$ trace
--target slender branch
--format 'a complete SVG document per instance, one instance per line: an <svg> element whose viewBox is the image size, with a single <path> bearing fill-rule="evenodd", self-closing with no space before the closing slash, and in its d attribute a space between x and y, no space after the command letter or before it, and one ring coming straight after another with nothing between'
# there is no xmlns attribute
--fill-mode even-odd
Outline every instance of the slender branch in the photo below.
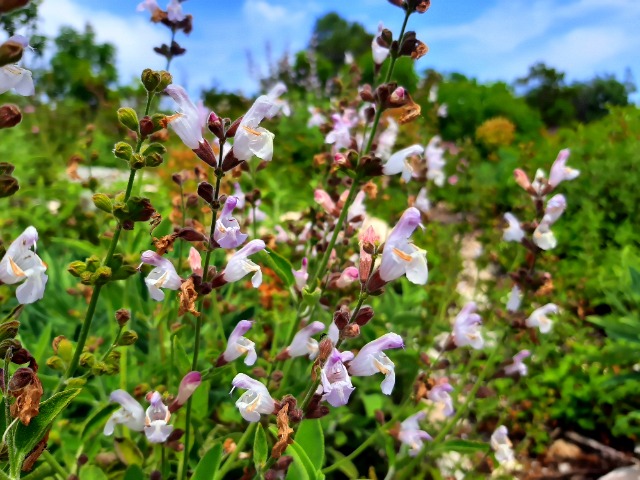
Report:
<svg viewBox="0 0 640 480"><path fill-rule="evenodd" d="M64 375L60 380L54 394L62 390L66 381L74 375L79 363L80 358L87 340L99 298L103 285L96 285L93 291L81 330L79 339L71 361ZM108 265L113 258L123 226L119 222L114 233L106 256L103 265ZM137 170L131 169L125 193L124 202L128 200L131 194ZM153 94L148 91L145 112L145 116L148 115ZM135 153L139 153L143 140L140 134L136 144Z"/></svg>
<svg viewBox="0 0 640 480"><path fill-rule="evenodd" d="M189 451L189 444L191 428L192 400L191 396L187 402L186 411L184 444L185 448L183 454L182 462L178 478L182 479L186 479ZM196 318L194 351L192 362L192 370L196 372L198 362L201 339L202 318L203 316L202 312L204 301L204 296L199 299L198 311L202 313ZM217 178L214 193L214 202L217 203L219 199L221 181L224 175L222 171L216 171ZM212 217L209 235L209 242L213 237L219 209L212 207ZM203 274L206 281L211 260L212 249L208 247L203 268ZM220 151L223 149L223 142L221 142ZM215 290L212 295L216 295Z"/></svg>

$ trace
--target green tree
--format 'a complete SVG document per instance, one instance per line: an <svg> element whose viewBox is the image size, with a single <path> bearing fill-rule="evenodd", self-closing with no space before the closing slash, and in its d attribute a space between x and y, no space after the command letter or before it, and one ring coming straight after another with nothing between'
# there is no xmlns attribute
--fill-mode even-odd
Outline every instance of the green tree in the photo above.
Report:
<svg viewBox="0 0 640 480"><path fill-rule="evenodd" d="M58 37L54 39L56 52L51 60L51 69L43 75L41 86L49 98L55 101L66 99L88 105L95 110L100 105L107 101L111 90L117 80L117 71L115 65L115 47L109 43L101 44L96 42L95 34L91 26L87 25L82 33L68 27L63 27Z"/></svg>
<svg viewBox="0 0 640 480"><path fill-rule="evenodd" d="M350 52L356 58L369 51L373 36L367 32L365 28L360 23L347 21L341 17L336 13L329 13L317 20L313 31L313 35L317 43L316 50L318 54L330 61L336 72L344 63L345 53Z"/></svg>
<svg viewBox="0 0 640 480"><path fill-rule="evenodd" d="M625 106L629 103L628 98L631 86L619 82L613 75L608 76L598 76L586 83L574 83L572 86L574 93L573 102L577 119L583 123L587 123L604 117L608 112L608 107L613 106Z"/></svg>

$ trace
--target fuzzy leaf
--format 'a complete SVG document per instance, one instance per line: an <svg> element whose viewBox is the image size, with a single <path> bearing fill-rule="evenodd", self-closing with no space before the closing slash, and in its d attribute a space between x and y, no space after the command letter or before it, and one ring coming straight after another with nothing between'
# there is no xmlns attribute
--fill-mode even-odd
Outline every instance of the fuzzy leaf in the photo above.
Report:
<svg viewBox="0 0 640 480"><path fill-rule="evenodd" d="M312 419L301 422L300 426L296 435L296 441L304 451L313 465L317 470L321 469L323 465L325 452L324 451L324 433L319 419Z"/></svg>
<svg viewBox="0 0 640 480"><path fill-rule="evenodd" d="M258 424L255 435L254 440L253 450L254 460L255 467L257 471L261 471L265 464L267 460L268 456L268 446L266 436L263 428L261 424Z"/></svg>

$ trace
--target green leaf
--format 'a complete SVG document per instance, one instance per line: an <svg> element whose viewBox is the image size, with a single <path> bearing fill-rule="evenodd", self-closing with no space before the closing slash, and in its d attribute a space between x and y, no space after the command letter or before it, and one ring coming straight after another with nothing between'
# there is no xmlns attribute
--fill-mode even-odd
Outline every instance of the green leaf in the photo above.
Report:
<svg viewBox="0 0 640 480"><path fill-rule="evenodd" d="M20 464L43 437L48 430L55 419L70 403L81 391L81 389L68 389L64 391L56 394L41 403L39 414L33 418L28 426L18 423L15 435L15 440L16 452Z"/></svg>
<svg viewBox="0 0 640 480"><path fill-rule="evenodd" d="M294 464L298 462L298 465L302 467L302 471L304 471L304 474L302 478L307 478L311 480L315 480L320 473L315 467L305 452L299 444L295 441L288 446L286 452L285 450L285 455L291 455L294 460ZM290 479L289 475L287 475L287 479Z"/></svg>
<svg viewBox="0 0 640 480"><path fill-rule="evenodd" d="M338 451L330 447L326 450L333 458L333 463L341 462L338 468L342 473L350 479L355 479L359 478L359 474L357 469L355 465L349 460L343 461L346 457L345 455Z"/></svg>
<svg viewBox="0 0 640 480"><path fill-rule="evenodd" d="M131 439L125 438L115 438L114 441L115 452L119 459L126 465L143 465L144 461L144 456L138 447Z"/></svg>
<svg viewBox="0 0 640 480"><path fill-rule="evenodd" d="M380 410L384 407L386 399L380 394L368 394L361 397L365 408L366 414L369 418L373 418L376 410Z"/></svg>
<svg viewBox="0 0 640 480"><path fill-rule="evenodd" d="M255 435L254 440L253 453L254 457L254 461L255 467L258 472L262 470L262 469L266 463L268 456L268 446L265 432L261 424L258 424Z"/></svg>
<svg viewBox="0 0 640 480"><path fill-rule="evenodd" d="M126 471L123 480L138 480L144 478L144 475L142 470L140 466L136 465L131 465Z"/></svg>
<svg viewBox="0 0 640 480"><path fill-rule="evenodd" d="M295 279L293 275L293 267L289 261L276 252L268 248L258 254L260 261L273 270L284 283L288 287L292 286L295 282Z"/></svg>
<svg viewBox="0 0 640 480"><path fill-rule="evenodd" d="M296 441L304 451L317 471L322 468L324 461L324 434L319 418L302 421L295 437Z"/></svg>
<svg viewBox="0 0 640 480"><path fill-rule="evenodd" d="M218 471L222 455L222 444L216 444L207 451L197 465L193 476L191 480L213 480L217 471Z"/></svg>
<svg viewBox="0 0 640 480"><path fill-rule="evenodd" d="M81 480L108 480L107 476L99 467L91 465L87 465L80 469L79 478ZM141 476L136 478L143 478Z"/></svg>

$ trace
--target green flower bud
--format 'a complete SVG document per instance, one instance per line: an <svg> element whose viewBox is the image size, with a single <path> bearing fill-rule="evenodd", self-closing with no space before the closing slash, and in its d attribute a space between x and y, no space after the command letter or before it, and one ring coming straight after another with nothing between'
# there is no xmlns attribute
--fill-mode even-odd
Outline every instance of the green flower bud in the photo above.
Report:
<svg viewBox="0 0 640 480"><path fill-rule="evenodd" d="M109 369L108 365L105 362L99 361L93 365L92 369L91 369L93 374L97 376L101 375L106 374Z"/></svg>
<svg viewBox="0 0 640 480"><path fill-rule="evenodd" d="M83 352L80 357L79 362L81 366L86 367L92 368L95 364L96 360L95 359L95 355L89 352Z"/></svg>
<svg viewBox="0 0 640 480"><path fill-rule="evenodd" d="M143 156L147 156L156 153L163 155L167 152L166 147L160 143L155 142L153 143L147 144L143 149L142 147L141 153Z"/></svg>
<svg viewBox="0 0 640 480"><path fill-rule="evenodd" d="M156 89L157 92L163 91L173 82L172 75L168 72L163 70L159 72L161 78L161 82L160 83Z"/></svg>
<svg viewBox="0 0 640 480"><path fill-rule="evenodd" d="M84 386L87 382L86 378L78 377L74 377L66 381L67 386L71 388L80 388Z"/></svg>
<svg viewBox="0 0 640 480"><path fill-rule="evenodd" d="M132 345L136 343L138 339L138 335L135 331L131 330L130 330L123 333L118 341L118 346L127 346Z"/></svg>
<svg viewBox="0 0 640 480"><path fill-rule="evenodd" d="M93 284L97 285L101 285L105 284L110 280L112 276L112 269L106 266L102 266L96 269L95 273L91 275L91 280Z"/></svg>
<svg viewBox="0 0 640 480"><path fill-rule="evenodd" d="M86 263L81 261L74 261L69 265L67 270L75 277L80 277L80 275L86 271L87 267Z"/></svg>
<svg viewBox="0 0 640 480"><path fill-rule="evenodd" d="M112 213L113 209L113 205L111 200L106 194L102 193L95 193L92 198L94 205L99 209L103 211L108 213Z"/></svg>
<svg viewBox="0 0 640 480"><path fill-rule="evenodd" d="M163 162L163 157L161 154L157 153L152 153L152 154L145 156L145 166L150 167L156 167L162 164Z"/></svg>
<svg viewBox="0 0 640 480"><path fill-rule="evenodd" d="M130 159L129 164L131 169L138 170L144 167L145 165L145 159L139 154L133 154Z"/></svg>
<svg viewBox="0 0 640 480"><path fill-rule="evenodd" d="M133 150L132 146L125 142L118 142L115 146L113 152L116 157L124 160L129 161L133 153Z"/></svg>
<svg viewBox="0 0 640 480"><path fill-rule="evenodd" d="M117 116L120 123L131 130L137 132L139 131L139 123L136 112L131 108L127 107L123 107L117 110Z"/></svg>
<svg viewBox="0 0 640 480"><path fill-rule="evenodd" d="M162 79L161 78L160 72L155 71L148 68L142 71L141 77L141 81L143 85L148 92L154 92L160 84Z"/></svg>
<svg viewBox="0 0 640 480"><path fill-rule="evenodd" d="M73 354L73 344L69 340L65 338L61 338L57 344L57 354L65 363L69 363L71 361Z"/></svg>
<svg viewBox="0 0 640 480"><path fill-rule="evenodd" d="M15 320L9 321L4 323L0 325L0 340L12 339L16 337L20 325L20 321Z"/></svg>
<svg viewBox="0 0 640 480"><path fill-rule="evenodd" d="M94 255L92 255L92 256L86 259L87 269L88 270L94 272L97 268L101 266L101 262L102 263L100 258Z"/></svg>
<svg viewBox="0 0 640 480"><path fill-rule="evenodd" d="M46 365L50 368L54 370L60 371L64 371L66 367L63 361L60 357L56 356L51 356L53 357L48 358L46 362Z"/></svg>

